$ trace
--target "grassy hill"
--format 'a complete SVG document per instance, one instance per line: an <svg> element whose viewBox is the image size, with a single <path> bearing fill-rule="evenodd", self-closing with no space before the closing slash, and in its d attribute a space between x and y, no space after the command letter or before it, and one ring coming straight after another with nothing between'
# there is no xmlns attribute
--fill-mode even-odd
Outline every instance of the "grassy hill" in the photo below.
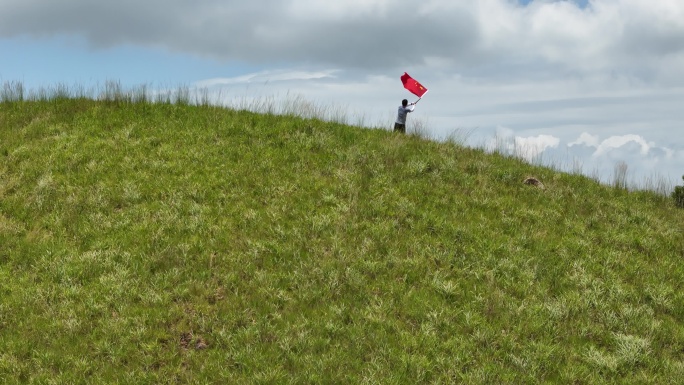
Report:
<svg viewBox="0 0 684 385"><path fill-rule="evenodd" d="M111 101L56 97L49 100L0 102L0 383L307 383L382 384L453 383L676 384L684 377L684 211L675 208L670 198L647 192L630 192L507 157L449 143L320 121L185 104ZM544 189L522 184L527 175L542 180Z"/></svg>

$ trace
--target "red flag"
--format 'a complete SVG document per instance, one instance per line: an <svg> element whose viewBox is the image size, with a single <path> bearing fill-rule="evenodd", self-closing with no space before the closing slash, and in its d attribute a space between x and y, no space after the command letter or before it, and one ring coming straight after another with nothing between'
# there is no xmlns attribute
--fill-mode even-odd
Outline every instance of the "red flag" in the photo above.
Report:
<svg viewBox="0 0 684 385"><path fill-rule="evenodd" d="M428 89L419 83L419 82L412 78L405 72L401 77L401 82L402 80L403 85L406 89L420 98L426 93L428 92Z"/></svg>

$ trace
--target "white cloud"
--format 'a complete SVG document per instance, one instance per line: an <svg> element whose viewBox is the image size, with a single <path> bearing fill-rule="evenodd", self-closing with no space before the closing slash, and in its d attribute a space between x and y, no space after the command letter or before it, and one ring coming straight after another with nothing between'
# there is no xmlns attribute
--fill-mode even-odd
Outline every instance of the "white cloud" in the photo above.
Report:
<svg viewBox="0 0 684 385"><path fill-rule="evenodd" d="M550 135L542 135L527 137L516 136L514 130L502 126L497 127L495 136L487 140L484 146L488 151L497 151L521 157L529 161L535 161L545 151L550 148L557 148L560 143L560 139Z"/></svg>
<svg viewBox="0 0 684 385"><path fill-rule="evenodd" d="M515 144L518 155L528 160L532 161L534 160L545 151L550 148L557 148L560 143L560 139L550 135L539 135L535 137L515 137Z"/></svg>
<svg viewBox="0 0 684 385"><path fill-rule="evenodd" d="M335 78L335 73L340 71L334 70L314 71L280 70L270 70L258 72L230 78L217 78L207 79L195 82L194 86L201 88L205 88L227 85L257 83L302 80L312 80L330 78Z"/></svg>
<svg viewBox="0 0 684 385"><path fill-rule="evenodd" d="M584 170L598 175L600 179L606 182L611 182L616 164L624 164L628 166L628 173L632 185L647 187L671 187L677 184L677 180L684 171L684 151L665 147L662 141L660 145L654 141L650 141L641 135L631 134L611 136L605 139L600 139L598 135L583 133L578 139L567 144L568 152L573 157L573 161L589 168Z"/></svg>
<svg viewBox="0 0 684 385"><path fill-rule="evenodd" d="M599 142L599 136L590 134L585 132L583 132L577 140L568 144L571 147L577 145L583 145L593 147L598 147L600 143Z"/></svg>
<svg viewBox="0 0 684 385"><path fill-rule="evenodd" d="M610 151L624 146L630 143L635 143L639 146L641 155L647 155L651 149L655 146L652 142L648 143L644 138L638 135L628 134L629 135L617 136L613 136L602 141L597 148L594 154L597 157L605 154Z"/></svg>

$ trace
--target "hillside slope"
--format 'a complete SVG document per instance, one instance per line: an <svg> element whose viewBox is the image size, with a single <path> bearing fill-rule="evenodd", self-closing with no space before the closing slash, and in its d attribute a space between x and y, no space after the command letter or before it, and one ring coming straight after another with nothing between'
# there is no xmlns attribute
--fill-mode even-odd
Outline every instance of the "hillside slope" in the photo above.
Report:
<svg viewBox="0 0 684 385"><path fill-rule="evenodd" d="M684 378L684 211L675 209L670 200L645 192L632 193L598 184L591 180L458 145L317 121L197 106L114 103L81 99L0 103L0 382L71 383L491 383L674 384ZM521 183L529 175L544 182L545 190Z"/></svg>

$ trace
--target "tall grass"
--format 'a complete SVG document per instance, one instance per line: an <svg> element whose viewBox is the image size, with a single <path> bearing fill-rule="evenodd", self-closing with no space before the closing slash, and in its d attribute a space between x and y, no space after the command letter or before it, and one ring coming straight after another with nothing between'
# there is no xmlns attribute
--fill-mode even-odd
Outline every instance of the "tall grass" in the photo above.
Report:
<svg viewBox="0 0 684 385"><path fill-rule="evenodd" d="M620 161L615 164L614 169L614 179L613 186L618 189L627 189L628 185L628 166L625 161Z"/></svg>
<svg viewBox="0 0 684 385"><path fill-rule="evenodd" d="M3 83L2 91L0 91L0 102L12 102L23 101L25 96L25 90L22 82L13 81Z"/></svg>

